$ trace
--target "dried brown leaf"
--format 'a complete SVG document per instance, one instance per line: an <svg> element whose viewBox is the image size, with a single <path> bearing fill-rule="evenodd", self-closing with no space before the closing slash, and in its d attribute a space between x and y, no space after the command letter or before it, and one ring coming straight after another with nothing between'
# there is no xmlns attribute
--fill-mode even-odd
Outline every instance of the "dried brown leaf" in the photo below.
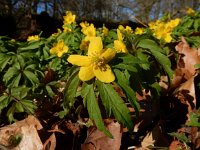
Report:
<svg viewBox="0 0 200 150"><path fill-rule="evenodd" d="M0 143L4 145L9 145L9 137L11 136L22 135L22 138L21 142L12 150L20 150L24 149L33 150L42 150L43 146L43 145L37 132L38 129L39 131L42 127L42 126L38 120L33 116L27 116L29 117L25 119L17 122L11 125L5 126L1 128L0 129Z"/></svg>
<svg viewBox="0 0 200 150"><path fill-rule="evenodd" d="M106 124L106 126L109 131L113 136L113 139L110 138L106 136L103 132L99 130L95 127L94 126L89 128L88 131L88 136L85 141L83 145L82 143L82 150L88 150L92 149L99 150L118 150L120 149L122 133L121 130L121 125L117 122L116 122L113 121L108 124Z"/></svg>
<svg viewBox="0 0 200 150"><path fill-rule="evenodd" d="M175 47L177 51L179 54L179 59L177 65L177 70L176 68L172 83L173 85L173 87L177 87L181 83L184 81L188 80L195 75L196 71L194 67L195 64L199 64L200 62L200 57L198 53L199 53L197 49L193 48L191 48L184 38L185 37L182 37L182 41Z"/></svg>

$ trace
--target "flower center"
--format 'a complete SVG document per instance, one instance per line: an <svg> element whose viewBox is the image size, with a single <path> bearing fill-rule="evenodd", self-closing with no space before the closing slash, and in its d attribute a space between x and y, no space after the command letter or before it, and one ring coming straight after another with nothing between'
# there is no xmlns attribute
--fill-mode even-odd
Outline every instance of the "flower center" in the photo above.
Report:
<svg viewBox="0 0 200 150"><path fill-rule="evenodd" d="M107 69L106 65L105 60L103 57L99 57L97 54L93 54L91 58L93 63L95 67L95 69L100 69L102 71L106 71Z"/></svg>

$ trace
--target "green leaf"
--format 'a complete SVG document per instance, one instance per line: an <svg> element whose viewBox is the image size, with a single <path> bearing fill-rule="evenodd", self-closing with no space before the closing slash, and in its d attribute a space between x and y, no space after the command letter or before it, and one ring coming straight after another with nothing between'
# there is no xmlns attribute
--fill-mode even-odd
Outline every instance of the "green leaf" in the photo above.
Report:
<svg viewBox="0 0 200 150"><path fill-rule="evenodd" d="M27 95L29 90L30 89L24 86L21 87L16 87L12 88L10 93L12 96L13 97L14 97L20 100L21 99L25 98Z"/></svg>
<svg viewBox="0 0 200 150"><path fill-rule="evenodd" d="M136 94L134 90L129 86L129 79L127 79L124 73L117 69L114 70L115 74L115 75L117 79L117 81L116 81L120 86L123 90L127 96L129 101L134 108L137 116L139 115L140 106L138 102L137 101ZM128 81L128 85L127 83Z"/></svg>
<svg viewBox="0 0 200 150"><path fill-rule="evenodd" d="M21 47L18 49L23 51L26 50L30 50L37 49L44 43L41 41L35 41L33 42L29 42L27 46L23 47Z"/></svg>
<svg viewBox="0 0 200 150"><path fill-rule="evenodd" d="M74 105L75 99L76 94L78 86L80 82L80 80L78 76L78 72L77 67L74 72L69 78L66 84L64 92L64 102L63 102L65 109L69 109Z"/></svg>
<svg viewBox="0 0 200 150"><path fill-rule="evenodd" d="M47 91L49 97L53 98L55 95L55 94L52 89L49 85L46 85L45 87Z"/></svg>
<svg viewBox="0 0 200 150"><path fill-rule="evenodd" d="M166 54L163 52L165 52L156 42L150 39L143 39L139 41L138 46L138 47L147 48L145 49L150 49L151 50L152 49L160 52L161 53Z"/></svg>
<svg viewBox="0 0 200 150"><path fill-rule="evenodd" d="M22 105L25 111L30 114L34 114L35 109L37 109L37 106L32 102L34 101L24 99L22 100L20 100L20 102Z"/></svg>
<svg viewBox="0 0 200 150"><path fill-rule="evenodd" d="M151 40L147 39L143 39L138 43L137 47L141 47L145 49L149 49L151 53L163 68L171 80L173 76L173 72L171 68L171 63L168 57L162 53L162 49L157 45L157 43Z"/></svg>
<svg viewBox="0 0 200 150"><path fill-rule="evenodd" d="M194 67L196 69L200 69L200 64L195 64Z"/></svg>
<svg viewBox="0 0 200 150"><path fill-rule="evenodd" d="M14 66L15 67L10 67L4 75L3 78L3 80L7 85L10 79L11 81L11 77L12 79L15 75L19 74L19 70Z"/></svg>
<svg viewBox="0 0 200 150"><path fill-rule="evenodd" d="M129 71L136 72L137 72L137 68L129 64L125 64L121 63L120 64L114 65L113 68L123 69L124 70L125 69Z"/></svg>
<svg viewBox="0 0 200 150"><path fill-rule="evenodd" d="M119 122L124 124L128 129L130 132L133 126L133 123L131 117L129 109L127 107L122 99L118 94L113 88L112 85L103 83L99 81L97 81L98 90L100 94L101 99L106 110L112 109L111 110L115 117Z"/></svg>
<svg viewBox="0 0 200 150"><path fill-rule="evenodd" d="M13 78L12 83L12 87L18 87L19 85L20 80L21 78L21 74L18 74L17 76Z"/></svg>
<svg viewBox="0 0 200 150"><path fill-rule="evenodd" d="M1 110L8 106L8 105L10 102L10 98L6 95L2 95L0 98L0 113L1 111Z"/></svg>
<svg viewBox="0 0 200 150"><path fill-rule="evenodd" d="M81 90L83 90L82 94L84 101L86 101L87 108L89 115L92 120L94 120L95 124L99 130L103 131L106 135L112 138L112 136L108 130L106 128L103 122L101 114L97 101L94 91L94 89L93 84L88 84L85 82L83 87L85 87Z"/></svg>
<svg viewBox="0 0 200 150"><path fill-rule="evenodd" d="M2 71L6 66L10 60L11 58L11 56L6 55L2 54L4 55L0 54L0 71Z"/></svg>
<svg viewBox="0 0 200 150"><path fill-rule="evenodd" d="M25 71L23 72L28 79L30 80L33 85L40 83L39 82L39 80L36 75L32 72L27 70L23 70Z"/></svg>
<svg viewBox="0 0 200 150"><path fill-rule="evenodd" d="M191 126L200 127L200 121L199 123L200 115L199 114L191 113L189 117L189 122L186 123L186 125Z"/></svg>
<svg viewBox="0 0 200 150"><path fill-rule="evenodd" d="M16 111L19 112L24 112L24 109L21 103L19 102L17 102L15 106L16 107Z"/></svg>
<svg viewBox="0 0 200 150"><path fill-rule="evenodd" d="M8 109L7 114L8 120L11 124L11 122L15 122L17 120L13 118L15 117L13 116L15 112L16 106L15 108L16 103L13 103L11 107Z"/></svg>
<svg viewBox="0 0 200 150"><path fill-rule="evenodd" d="M176 138L184 143L189 143L190 141L185 134L186 133L177 133L173 132L171 133L167 133L170 135L176 137Z"/></svg>

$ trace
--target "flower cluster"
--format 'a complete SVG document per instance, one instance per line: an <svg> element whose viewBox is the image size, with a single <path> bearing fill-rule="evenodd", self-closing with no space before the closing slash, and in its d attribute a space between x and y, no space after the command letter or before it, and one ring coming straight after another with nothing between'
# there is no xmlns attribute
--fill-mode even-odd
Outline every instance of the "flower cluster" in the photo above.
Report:
<svg viewBox="0 0 200 150"><path fill-rule="evenodd" d="M171 34L174 28L180 23L180 19L178 18L176 18L176 19L168 21L169 22L163 22L165 21L158 20L154 22L151 22L148 24L150 29L153 31L153 35L158 39L161 40L161 39L165 41L166 43L170 43L172 41L172 37Z"/></svg>
<svg viewBox="0 0 200 150"><path fill-rule="evenodd" d="M59 29L57 33L52 34L53 39L55 39L53 46L50 49L50 54L58 56L60 58L66 53L70 51L71 55L69 55L67 61L73 65L80 66L79 77L82 81L87 81L92 79L95 77L102 82L109 83L115 81L115 76L112 71L112 67L108 65L109 61L114 58L116 53L129 54L129 50L125 42L127 42L125 38L126 36L135 35L141 35L146 33L147 28L136 28L134 32L130 26L125 26L119 25L117 29L113 30L116 33L112 40L108 44L110 45L104 45L104 41L110 33L109 29L104 25L100 28L96 28L93 23L81 22L80 25L80 30L75 30L79 27L76 23L76 16L70 11L66 11L66 15L63 18L63 31ZM173 29L180 23L180 19L177 19L166 22L159 20L149 23L149 28L152 32L154 37L160 40L164 40L167 43L171 42L172 38L171 34ZM69 45L70 43L68 38L63 38L59 36L64 34L67 36L71 34L78 33L81 37L79 42L78 47L81 52L75 52L80 54L74 54L70 49ZM29 38L28 37L28 41L33 40L38 40L40 36L33 36Z"/></svg>

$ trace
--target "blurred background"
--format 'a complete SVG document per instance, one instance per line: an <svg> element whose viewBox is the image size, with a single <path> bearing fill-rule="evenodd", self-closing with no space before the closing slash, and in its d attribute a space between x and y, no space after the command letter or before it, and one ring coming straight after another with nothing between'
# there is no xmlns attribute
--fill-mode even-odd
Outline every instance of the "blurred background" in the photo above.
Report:
<svg viewBox="0 0 200 150"><path fill-rule="evenodd" d="M104 22L108 24L128 22L131 26L130 22L133 23L140 21L146 23L158 19L165 14L170 13L170 18L180 17L186 14L186 10L189 8L196 10L200 10L200 0L0 0L0 35L5 35L9 36L13 38L22 39L26 39L28 35L35 34L42 30L44 32L42 36L47 37L58 30L56 29L62 27L62 18L65 14L66 10L71 11L77 16L76 18L77 22L84 20L94 22Z"/></svg>

